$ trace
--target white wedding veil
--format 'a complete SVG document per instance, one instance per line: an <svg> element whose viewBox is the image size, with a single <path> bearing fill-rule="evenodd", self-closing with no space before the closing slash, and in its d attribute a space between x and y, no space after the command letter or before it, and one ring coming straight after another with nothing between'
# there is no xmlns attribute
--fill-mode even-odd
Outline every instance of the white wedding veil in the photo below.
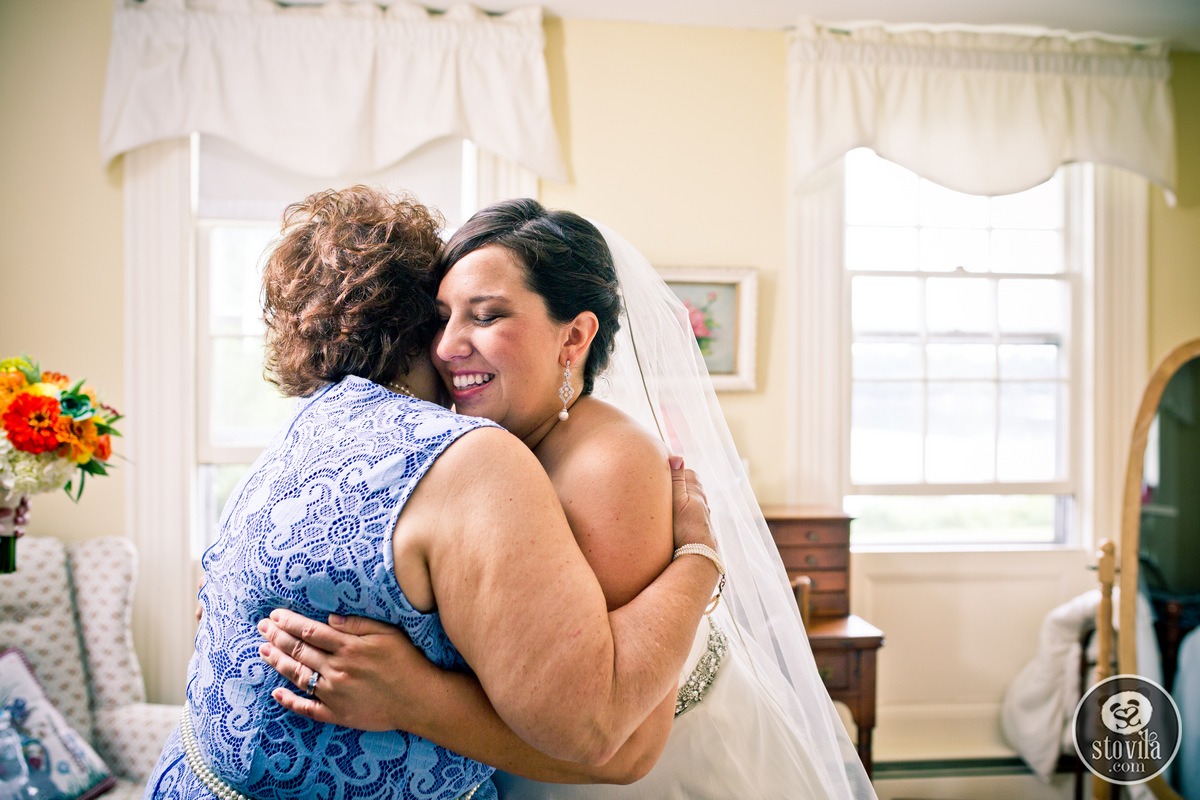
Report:
<svg viewBox="0 0 1200 800"><path fill-rule="evenodd" d="M818 673L784 568L740 460L684 308L643 255L621 236L593 220L612 250L625 312L611 364L597 381L594 392L658 434L699 476L707 497L721 555L727 566L728 582L716 614L733 647L742 647L765 691L782 707L800 744L817 767L808 787L795 786L796 797L875 798L875 793Z"/></svg>

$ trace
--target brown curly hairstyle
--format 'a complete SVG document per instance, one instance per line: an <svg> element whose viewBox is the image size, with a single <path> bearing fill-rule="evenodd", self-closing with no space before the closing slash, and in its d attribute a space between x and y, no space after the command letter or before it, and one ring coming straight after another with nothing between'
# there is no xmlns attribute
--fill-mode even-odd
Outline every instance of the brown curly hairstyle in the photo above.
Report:
<svg viewBox="0 0 1200 800"><path fill-rule="evenodd" d="M439 237L442 218L412 198L360 185L341 190L324 190L288 207L283 214L281 235L268 254L263 276L264 294L263 318L267 326L265 376L287 396L304 396L351 374L381 383L409 370L414 356L429 345L436 328L436 264L442 242Z"/></svg>

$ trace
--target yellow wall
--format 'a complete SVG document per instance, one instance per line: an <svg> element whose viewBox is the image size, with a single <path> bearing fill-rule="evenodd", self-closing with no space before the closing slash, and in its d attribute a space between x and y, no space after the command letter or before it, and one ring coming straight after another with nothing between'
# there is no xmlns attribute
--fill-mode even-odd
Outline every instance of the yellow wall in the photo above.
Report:
<svg viewBox="0 0 1200 800"><path fill-rule="evenodd" d="M4 0L0 5L0 170L4 180L0 198L0 356L28 353L41 361L43 367L90 380L105 400L124 412L123 272L122 263L123 219L120 167L105 169L99 157L99 111L110 38L112 4L101 0ZM78 507L60 493L34 497L29 531L76 539L124 532L124 464L111 477L89 480Z"/></svg>
<svg viewBox="0 0 1200 800"><path fill-rule="evenodd" d="M741 453L749 459L753 484L765 502L786 498L786 477L779 469L786 457L779 436L780 410L786 402L786 343L770 334L784 327L784 306L778 291L786 246L785 40L782 33L588 21L548 21L547 56L556 121L572 173L568 184L541 183L541 199L547 206L573 209L608 224L635 244L656 266L753 267L759 271L757 393L723 393L720 398Z"/></svg>
<svg viewBox="0 0 1200 800"><path fill-rule="evenodd" d="M778 291L786 244L785 39L783 33L551 19L547 24L547 57L557 122L573 174L567 184L542 183L542 200L594 216L622 232L660 266L751 266L760 270L758 392L721 395L737 444L751 463L752 482L764 503L788 497L787 457L777 434L780 411L789 400L784 389L786 304ZM98 156L99 109L110 34L111 5L97 0L5 0L0 6L0 163L5 190L0 196L0 354L28 352L57 370L87 378L124 412L121 162L106 170ZM1151 218L1150 355L1154 361L1180 340L1200 335L1200 54L1173 56L1179 161L1179 205L1171 210L1155 191ZM61 496L37 497L30 531L74 538L123 530L125 464L113 477L92 481L78 508Z"/></svg>
<svg viewBox="0 0 1200 800"><path fill-rule="evenodd" d="M779 292L787 242L785 36L777 32L552 20L547 23L547 54L556 118L573 174L567 183L541 185L545 203L577 210L614 226L661 266L751 266L760 271L758 392L723 394L721 400L761 501L775 502L788 497L787 447L778 432L786 395L788 305ZM100 101L109 39L111 5L101 0L2 0L0 7L0 168L5 187L0 200L0 355L29 352L53 368L90 379L120 408L124 394L121 170L100 165L97 145ZM913 564L885 558L855 561L856 575L926 593L914 599L883 591L863 604L887 630L889 644L881 657L879 756L899 757L916 727L928 723L931 748L962 755L993 754L995 720L988 698L969 696L957 712L966 729L987 734L979 746L944 726L945 715L924 716L922 687L911 687L925 671L911 645L922 641L920 616L909 612L933 601L940 609L973 608L950 583L993 573L947 555ZM1154 191L1150 235L1150 356L1156 359L1181 340L1200 335L1200 54L1173 57L1179 163L1179 206L1169 210ZM60 496L36 498L31 532L75 538L122 532L125 514L122 478L116 477L91 482L79 508ZM978 620L963 621L960 631L939 620L940 634L963 650L954 657L968 668L985 648L968 647ZM1005 648L1031 648L1041 604L1000 632ZM1053 596L1069 597L1074 585L1053 589L1055 576L1085 576L1081 564L1050 564L1038 561ZM1012 590L1032 605L1037 599L1017 580Z"/></svg>
<svg viewBox="0 0 1200 800"><path fill-rule="evenodd" d="M1178 161L1178 184L1177 207L1168 209L1161 192L1153 192L1150 228L1149 331L1150 363L1151 367L1178 343L1200 336L1200 53L1175 54L1172 59L1172 81L1175 111Z"/></svg>

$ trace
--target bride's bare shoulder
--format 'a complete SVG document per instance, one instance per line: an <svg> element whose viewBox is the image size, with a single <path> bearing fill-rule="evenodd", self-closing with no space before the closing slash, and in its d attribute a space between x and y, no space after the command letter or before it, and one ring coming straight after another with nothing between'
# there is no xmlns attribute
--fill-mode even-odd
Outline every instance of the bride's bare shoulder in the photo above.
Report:
<svg viewBox="0 0 1200 800"><path fill-rule="evenodd" d="M579 414L578 437L574 442L575 447L593 452L600 450L611 453L624 453L628 459L665 459L668 454L665 446L656 433L649 430L633 418L616 407L596 398L587 397L586 413ZM577 415L573 411L570 424Z"/></svg>

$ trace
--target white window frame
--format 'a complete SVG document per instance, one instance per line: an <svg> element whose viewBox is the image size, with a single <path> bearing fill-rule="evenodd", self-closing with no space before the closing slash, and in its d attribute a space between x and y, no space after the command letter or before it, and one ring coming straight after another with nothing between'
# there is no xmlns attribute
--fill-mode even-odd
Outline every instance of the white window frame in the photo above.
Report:
<svg viewBox="0 0 1200 800"><path fill-rule="evenodd" d="M1146 366L1149 184L1142 177L1113 168L1093 165L1091 185L1079 187L1094 201L1094 237L1079 243L1085 252L1067 256L1081 264L1081 307L1075 310L1078 395L1074 415L1075 517L1067 547L1087 547L1117 529L1119 489L1123 481L1125 444ZM789 268L784 275L784 294L794 302L787 333L793 356L790 393L796 400L788 406L789 473L795 476L789 501L840 507L849 490L850 358L849 276L843 265L843 173L841 159L813 177L790 200ZM1069 210L1076 215L1092 213L1084 203Z"/></svg>
<svg viewBox="0 0 1200 800"><path fill-rule="evenodd" d="M190 139L179 137L132 150L124 155L126 416L123 429L130 465L126 481L126 533L138 550L142 566L134 603L133 631L150 702L178 703L183 701L188 660L193 649L197 567L191 556L191 541L198 518L197 474L199 442L196 261L194 227L196 161ZM480 150L477 161L475 200L482 206L504 197L537 196L538 180L534 173Z"/></svg>

